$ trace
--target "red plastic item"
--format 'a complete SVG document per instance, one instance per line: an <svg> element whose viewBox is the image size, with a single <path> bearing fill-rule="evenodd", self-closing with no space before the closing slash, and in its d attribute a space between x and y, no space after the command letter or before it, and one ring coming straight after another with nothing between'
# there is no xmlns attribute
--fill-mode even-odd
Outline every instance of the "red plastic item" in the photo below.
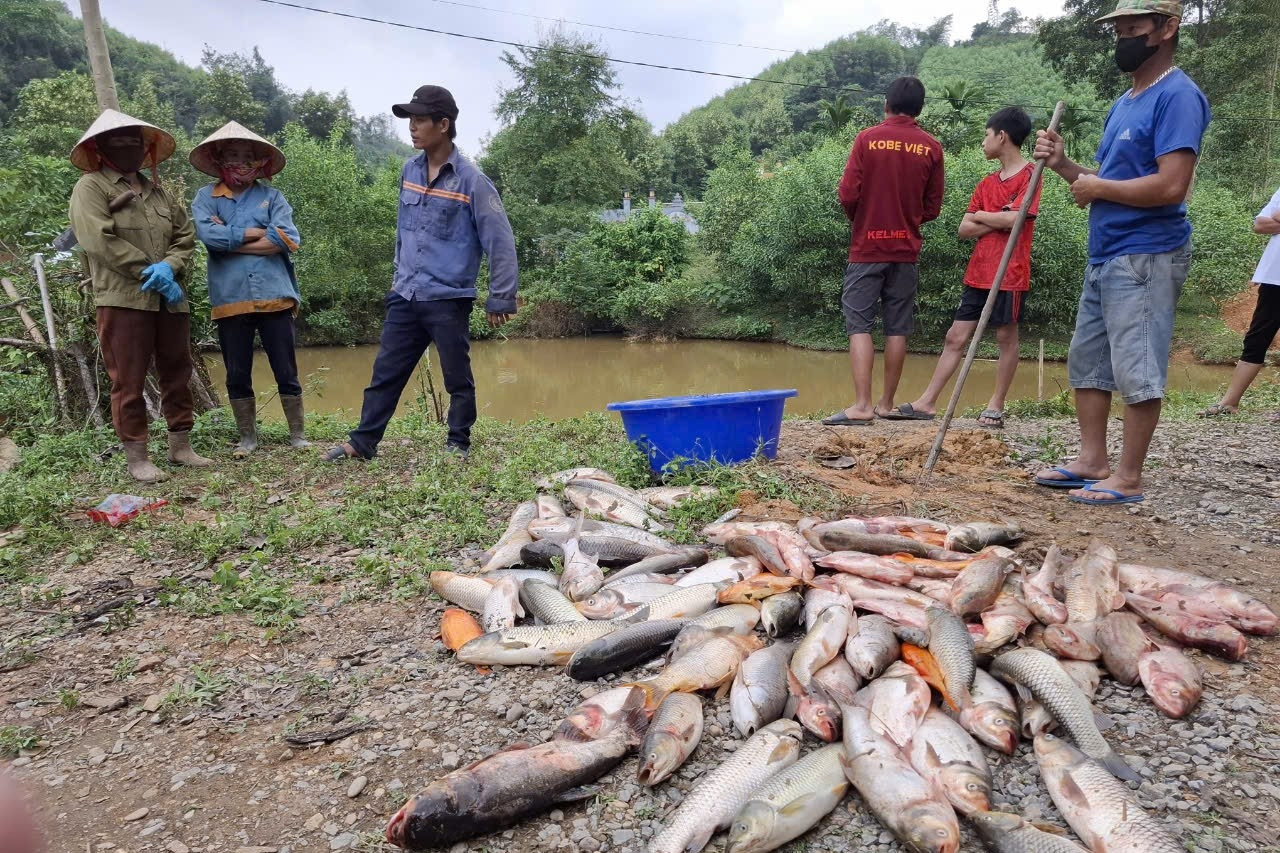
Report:
<svg viewBox="0 0 1280 853"><path fill-rule="evenodd" d="M153 511L168 504L167 500L120 494L110 494L101 503L92 509L88 510L87 514L91 521L108 524L113 527L117 527L145 511Z"/></svg>

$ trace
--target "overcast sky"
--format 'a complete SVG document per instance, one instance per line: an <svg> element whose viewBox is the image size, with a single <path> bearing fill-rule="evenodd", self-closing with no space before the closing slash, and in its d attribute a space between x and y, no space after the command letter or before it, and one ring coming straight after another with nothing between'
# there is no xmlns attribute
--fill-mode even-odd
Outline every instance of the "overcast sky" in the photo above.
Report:
<svg viewBox="0 0 1280 853"><path fill-rule="evenodd" d="M474 154L482 138L498 128L493 113L499 87L511 84L510 72L500 59L504 46L348 19L249 0L99 0L103 16L110 25L134 37L160 45L191 65L198 65L205 44L220 52L247 52L257 45L283 85L293 90L347 91L356 112L365 115L388 111L391 103L408 100L416 86L433 82L450 88L459 104L459 143ZM458 0L506 12L483 11L440 0L294 0L302 5L510 41L532 43L551 26L556 18L729 43L806 51L886 18L920 28L947 14L954 14L953 38L967 38L973 26L987 18L987 0L917 0L909 5L881 0L660 0ZM610 56L744 75L756 74L786 53L609 31L565 23L564 27L596 38ZM659 129L735 83L723 78L617 65L621 91ZM1001 12L1014 5L1024 15L1048 18L1062 13L1060 0L1000 0ZM68 3L78 17L79 2Z"/></svg>

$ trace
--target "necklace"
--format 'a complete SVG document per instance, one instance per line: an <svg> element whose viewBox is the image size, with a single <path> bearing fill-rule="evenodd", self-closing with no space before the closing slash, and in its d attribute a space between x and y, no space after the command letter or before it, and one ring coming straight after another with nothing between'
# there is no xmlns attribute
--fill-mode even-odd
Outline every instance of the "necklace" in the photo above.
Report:
<svg viewBox="0 0 1280 853"><path fill-rule="evenodd" d="M1173 71L1177 70L1177 66L1172 66L1165 71L1149 84L1141 89L1133 92L1129 97L1133 98L1153 87L1160 82Z"/></svg>

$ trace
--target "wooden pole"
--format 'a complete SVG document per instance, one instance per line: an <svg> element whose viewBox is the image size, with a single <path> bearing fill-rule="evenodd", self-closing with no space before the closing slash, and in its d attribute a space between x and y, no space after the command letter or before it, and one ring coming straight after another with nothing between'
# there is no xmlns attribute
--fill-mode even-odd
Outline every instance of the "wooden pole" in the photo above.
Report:
<svg viewBox="0 0 1280 853"><path fill-rule="evenodd" d="M80 0L86 45L99 111L108 109L119 110L119 104L111 62L105 36L98 0Z"/></svg>
<svg viewBox="0 0 1280 853"><path fill-rule="evenodd" d="M53 315L44 267L42 253L36 253L33 257L33 266L35 270L44 312L50 352L54 370L56 392L64 420L69 420L66 385L59 355Z"/></svg>
<svg viewBox="0 0 1280 853"><path fill-rule="evenodd" d="M1040 339L1039 343L1038 362L1038 385L1037 400L1044 400L1044 339Z"/></svg>
<svg viewBox="0 0 1280 853"><path fill-rule="evenodd" d="M964 383L975 359L981 338L986 329L1013 253L1027 218L1028 212L1039 185L1045 165L1045 160L1037 160L1014 223L1011 229L998 267L960 372L956 379L952 394L921 475L922 479L931 474L939 456L950 424L960 399ZM1064 101L1058 101L1048 129L1056 133L1066 106Z"/></svg>
<svg viewBox="0 0 1280 853"><path fill-rule="evenodd" d="M0 286L13 303L26 332L35 343L45 347L46 342L40 332L38 324L25 309L22 305L23 299L9 279L0 279Z"/></svg>

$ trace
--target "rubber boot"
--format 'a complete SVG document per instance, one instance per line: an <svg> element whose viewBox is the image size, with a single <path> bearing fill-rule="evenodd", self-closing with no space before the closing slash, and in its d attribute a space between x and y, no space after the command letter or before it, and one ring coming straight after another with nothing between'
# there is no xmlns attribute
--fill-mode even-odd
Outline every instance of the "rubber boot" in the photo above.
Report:
<svg viewBox="0 0 1280 853"><path fill-rule="evenodd" d="M146 483L153 483L167 480L169 475L149 461L147 441L136 441L134 442L123 442L127 463L127 470L130 476L139 482Z"/></svg>
<svg viewBox="0 0 1280 853"><path fill-rule="evenodd" d="M256 398L251 397L240 399L229 400L240 435L239 443L233 451L233 456L237 458L243 458L247 456L258 448L258 439L256 425Z"/></svg>
<svg viewBox="0 0 1280 853"><path fill-rule="evenodd" d="M189 438L189 431L168 432L168 443L169 447L168 456L169 460L174 463L191 467L208 467L214 465L213 460L200 456L191 448Z"/></svg>
<svg viewBox="0 0 1280 853"><path fill-rule="evenodd" d="M289 430L289 441L292 448L299 449L308 447L312 444L304 438L305 425L303 399L301 395L294 396L280 395L281 404Z"/></svg>

